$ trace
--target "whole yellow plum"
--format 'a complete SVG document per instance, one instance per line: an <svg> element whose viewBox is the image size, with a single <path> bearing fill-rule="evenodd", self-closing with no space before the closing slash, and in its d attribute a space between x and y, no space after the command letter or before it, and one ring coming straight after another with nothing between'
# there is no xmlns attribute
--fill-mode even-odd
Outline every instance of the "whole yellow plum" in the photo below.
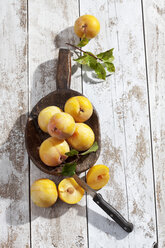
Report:
<svg viewBox="0 0 165 248"><path fill-rule="evenodd" d="M84 122L88 120L91 116L93 112L93 107L91 103L88 98L87 98L83 96L77 96L69 98L65 104L64 108L65 112L69 113L74 119L77 122Z"/></svg>
<svg viewBox="0 0 165 248"><path fill-rule="evenodd" d="M81 123L76 123L76 127L75 131L72 136L67 139L67 140L70 145L70 146L79 151L84 151L88 149L93 145L95 138L94 132L93 131L87 124Z"/></svg>
<svg viewBox="0 0 165 248"><path fill-rule="evenodd" d="M48 125L48 134L49 132L50 136L55 137L59 139L65 139L69 137L74 133L75 129L75 122L73 118L70 114L62 112L60 113L58 113L53 116L52 117L49 122Z"/></svg>
<svg viewBox="0 0 165 248"><path fill-rule="evenodd" d="M93 38L99 33L100 29L100 24L98 20L95 16L89 15L82 15L84 16L80 16L75 22L74 26L74 30L77 36L81 38L85 37L84 36L89 39Z"/></svg>
<svg viewBox="0 0 165 248"><path fill-rule="evenodd" d="M39 113L38 118L38 124L42 131L47 132L48 132L47 126L48 126L49 121L53 115L57 113L62 112L62 111L59 107L53 106L49 106L45 108Z"/></svg>
<svg viewBox="0 0 165 248"><path fill-rule="evenodd" d="M64 140L60 140L54 137L50 137L43 141L42 143L39 150L39 154L40 158L44 164L45 164L49 166L56 166L60 164L64 161L65 161L67 157L65 154L66 153L70 151L70 149L68 143Z"/></svg>
<svg viewBox="0 0 165 248"><path fill-rule="evenodd" d="M34 182L31 187L31 198L34 204L35 204L40 207L44 207L46 208L52 206L56 201L58 197L58 194L56 186L54 182L48 179L39 179Z"/></svg>

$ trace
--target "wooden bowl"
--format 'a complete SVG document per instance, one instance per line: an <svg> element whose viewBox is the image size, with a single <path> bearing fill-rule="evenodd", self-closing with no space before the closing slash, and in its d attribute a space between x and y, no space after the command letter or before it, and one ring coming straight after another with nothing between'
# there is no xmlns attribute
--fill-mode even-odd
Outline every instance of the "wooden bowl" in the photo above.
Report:
<svg viewBox="0 0 165 248"><path fill-rule="evenodd" d="M57 90L52 92L46 96L41 99L34 107L31 112L27 121L25 132L25 142L27 151L30 158L37 167L46 173L55 175L59 175L60 171L64 164L57 166L51 167L44 164L41 160L39 156L39 148L41 144L45 139L49 137L49 135L41 130L38 125L38 116L41 110L49 106L55 105L63 109L66 101L71 97L75 96L79 96L83 95L76 91L70 89L71 69L71 55L70 50L66 49L60 49L59 54L56 79ZM100 133L99 118L95 107L93 113L89 120L84 123L88 124L91 127L95 134L95 141L97 141L99 148L97 151L84 156L80 157L77 162L76 172L80 173L85 171L94 165L98 158L100 153L101 144L100 139ZM75 160L75 157L70 157L64 162L71 162Z"/></svg>

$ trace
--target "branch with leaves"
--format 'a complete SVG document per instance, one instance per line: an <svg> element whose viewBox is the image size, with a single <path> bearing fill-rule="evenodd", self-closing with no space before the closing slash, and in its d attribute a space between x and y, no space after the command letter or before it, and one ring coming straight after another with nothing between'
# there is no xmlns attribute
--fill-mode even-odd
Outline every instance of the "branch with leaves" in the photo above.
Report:
<svg viewBox="0 0 165 248"><path fill-rule="evenodd" d="M101 79L105 80L107 75L106 70L111 73L115 72L115 67L113 63L112 62L114 61L113 50L114 50L113 48L102 53L95 55L92 53L91 52L82 50L81 47L83 47L88 44L89 40L87 38L83 38L77 46L69 43L65 43L68 45L73 47L78 50L82 52L82 53L83 54L76 59L73 60L75 61L82 65L85 65L94 70L97 75L99 79Z"/></svg>
<svg viewBox="0 0 165 248"><path fill-rule="evenodd" d="M91 148L90 148L86 151L81 153L78 151L74 149L71 149L71 151L66 153L65 154L69 157L71 157L76 156L76 157L75 161L70 163L66 163L62 169L62 175L67 176L73 176L75 174L77 163L76 161L78 160L80 156L83 156L93 152L96 152L98 150L98 146L97 142L94 142L94 143Z"/></svg>

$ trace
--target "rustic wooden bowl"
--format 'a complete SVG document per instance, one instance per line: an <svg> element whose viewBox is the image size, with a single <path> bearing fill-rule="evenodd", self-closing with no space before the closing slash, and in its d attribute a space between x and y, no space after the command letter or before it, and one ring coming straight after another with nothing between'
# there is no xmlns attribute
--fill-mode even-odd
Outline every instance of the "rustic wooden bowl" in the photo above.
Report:
<svg viewBox="0 0 165 248"><path fill-rule="evenodd" d="M70 89L71 71L71 55L70 50L66 49L60 49L59 53L57 70L56 81L56 86L57 90L52 92L43 98L35 105L30 114L26 125L25 134L25 142L27 151L30 158L37 167L46 173L55 175L59 175L59 174L64 163L59 166L51 167L44 164L41 160L39 156L39 148L43 140L44 140L50 136L45 133L39 128L37 118L38 120L38 115L40 111L46 107L54 105L64 109L65 102L71 97L81 95L83 95L78 92ZM95 134L95 139L99 145L99 149L95 152L80 157L77 163L76 172L79 173L85 171L94 165L98 158L100 153L101 144L100 139L100 133L99 118L95 107L93 113L91 117L86 123L91 127ZM71 157L66 160L66 162L71 162L75 160L75 157Z"/></svg>

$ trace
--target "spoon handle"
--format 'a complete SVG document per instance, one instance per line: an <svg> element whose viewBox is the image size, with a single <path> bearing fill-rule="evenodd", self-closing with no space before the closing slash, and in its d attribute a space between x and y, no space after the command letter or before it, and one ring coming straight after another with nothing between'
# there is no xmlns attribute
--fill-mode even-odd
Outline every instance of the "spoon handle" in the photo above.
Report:
<svg viewBox="0 0 165 248"><path fill-rule="evenodd" d="M57 65L56 82L56 86L57 90L64 89L68 89L70 88L71 74L71 54L70 50L62 48L59 51L58 61Z"/></svg>
<svg viewBox="0 0 165 248"><path fill-rule="evenodd" d="M98 193L97 192L93 199L95 203L97 203L99 207L101 207L112 219L122 227L125 231L129 233L130 232L132 232L133 228L133 224L127 221L119 212L103 199L102 195Z"/></svg>

